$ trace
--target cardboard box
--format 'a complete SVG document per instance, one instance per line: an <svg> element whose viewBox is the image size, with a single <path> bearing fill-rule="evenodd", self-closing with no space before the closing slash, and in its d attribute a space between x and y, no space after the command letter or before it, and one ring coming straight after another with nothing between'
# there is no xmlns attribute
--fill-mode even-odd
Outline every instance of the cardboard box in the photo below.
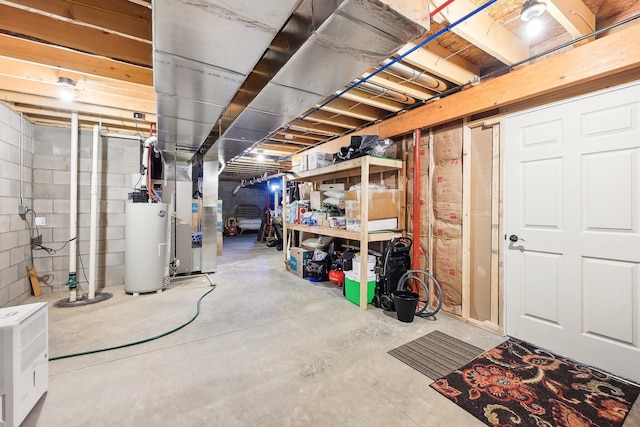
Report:
<svg viewBox="0 0 640 427"><path fill-rule="evenodd" d="M322 209L322 202L326 197L324 196L322 191L311 191L310 198L310 205L312 210L317 210Z"/></svg>
<svg viewBox="0 0 640 427"><path fill-rule="evenodd" d="M368 231L370 232L374 231L389 230L394 230L398 228L398 218L385 218L387 219L374 220L368 221ZM361 220L349 219L347 217L346 226L347 231L361 231Z"/></svg>
<svg viewBox="0 0 640 427"><path fill-rule="evenodd" d="M305 266L305 261L313 256L313 251L309 250L299 247L292 247L290 255L289 266L290 270L298 276L302 278L308 278L308 272Z"/></svg>
<svg viewBox="0 0 640 427"><path fill-rule="evenodd" d="M403 194L400 190L369 189L368 212L368 219L371 220L394 218L398 218L398 209L400 205L400 199ZM345 192L345 208L347 220L360 220L360 216L361 194L360 190L350 190Z"/></svg>
<svg viewBox="0 0 640 427"><path fill-rule="evenodd" d="M318 168L327 166L333 164L334 158L333 154L329 153L319 152L315 152L307 154L307 170L312 170Z"/></svg>
<svg viewBox="0 0 640 427"><path fill-rule="evenodd" d="M302 154L298 156L300 157L293 157L292 160L292 172L296 173L301 172L308 170L308 158L307 154Z"/></svg>

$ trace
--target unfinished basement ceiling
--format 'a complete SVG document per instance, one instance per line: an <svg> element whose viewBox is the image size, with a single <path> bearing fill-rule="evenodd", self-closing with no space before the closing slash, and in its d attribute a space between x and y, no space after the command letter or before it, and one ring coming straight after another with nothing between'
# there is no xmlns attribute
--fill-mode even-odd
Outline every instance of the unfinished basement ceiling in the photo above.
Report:
<svg viewBox="0 0 640 427"><path fill-rule="evenodd" d="M108 2L97 0L9 0L0 2L0 99L36 124L70 127L70 111L77 111L83 129L101 123L106 133L146 136L156 131L167 153L183 160L210 149L219 149L222 171L220 179L244 180L289 169L291 155L438 96L443 89L450 89L509 65L640 12L640 0L547 0L547 9L540 18L545 30L536 38L528 38L519 16L523 1L498 0L463 25L456 26L370 79L364 84L327 103L353 81L375 72L386 62L370 63L363 69L342 67L343 59L305 70L306 60L296 60L296 55L313 45L323 23L346 1L275 0L258 2L212 0L187 2L199 12L184 20L185 1L112 0ZM431 18L429 31L385 60L392 60L485 3L477 0L455 0ZM69 103L58 99L58 77L73 79L75 99ZM358 0L352 4L372 6L381 2ZM313 81L291 81L314 72ZM432 12L445 2L440 0L428 3ZM204 77L217 74L222 80L215 84ZM268 159L262 163L255 159L259 151ZM253 122L261 122L260 129L250 129ZM345 35L357 26L343 28ZM134 121L134 111L144 116ZM279 73L289 67L291 73ZM344 72L338 79L335 72Z"/></svg>

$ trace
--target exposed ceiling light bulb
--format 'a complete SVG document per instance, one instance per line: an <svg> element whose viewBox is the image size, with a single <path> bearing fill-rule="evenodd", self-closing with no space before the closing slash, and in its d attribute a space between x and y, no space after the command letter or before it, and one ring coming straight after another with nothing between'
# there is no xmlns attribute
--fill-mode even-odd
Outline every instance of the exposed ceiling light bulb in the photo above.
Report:
<svg viewBox="0 0 640 427"><path fill-rule="evenodd" d="M258 150L257 153L256 160L260 162L266 161L265 160L265 156L262 150Z"/></svg>
<svg viewBox="0 0 640 427"><path fill-rule="evenodd" d="M538 35L542 32L543 27L543 23L540 19L536 17L537 18L532 18L527 24L526 32L529 37L532 38Z"/></svg>
<svg viewBox="0 0 640 427"><path fill-rule="evenodd" d="M63 100L68 102L74 100L75 96L73 89L75 88L75 84L72 79L65 77L59 77L57 83L61 87L58 95L59 99Z"/></svg>
<svg viewBox="0 0 640 427"><path fill-rule="evenodd" d="M544 13L546 9L546 4L542 2L535 0L526 0L521 11L520 17L521 21L526 22L538 17Z"/></svg>

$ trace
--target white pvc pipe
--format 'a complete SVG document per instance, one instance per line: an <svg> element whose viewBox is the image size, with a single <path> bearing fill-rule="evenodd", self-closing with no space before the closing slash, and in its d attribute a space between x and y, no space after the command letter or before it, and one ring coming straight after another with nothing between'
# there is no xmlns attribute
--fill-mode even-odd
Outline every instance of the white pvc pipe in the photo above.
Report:
<svg viewBox="0 0 640 427"><path fill-rule="evenodd" d="M71 117L71 154L70 177L70 196L69 231L69 238L70 242L69 249L69 280L74 281L73 285L70 289L69 301L72 302L76 301L77 290L75 285L76 277L76 263L77 255L76 253L77 243L76 239L77 235L77 200L78 196L77 191L78 163L78 136L79 132L78 119L78 112L72 112Z"/></svg>
<svg viewBox="0 0 640 427"><path fill-rule="evenodd" d="M94 125L93 130L92 163L91 186L90 240L89 271L89 286L88 299L91 300L95 298L96 280L96 259L97 237L97 213L98 191L98 144L100 136L100 129L99 125Z"/></svg>

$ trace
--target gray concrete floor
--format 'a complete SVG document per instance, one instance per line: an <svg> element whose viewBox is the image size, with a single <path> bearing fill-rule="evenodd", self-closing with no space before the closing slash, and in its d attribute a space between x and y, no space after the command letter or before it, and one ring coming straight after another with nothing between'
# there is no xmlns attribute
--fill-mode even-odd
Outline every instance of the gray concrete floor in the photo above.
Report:
<svg viewBox="0 0 640 427"><path fill-rule="evenodd" d="M330 283L312 283L284 270L282 253L256 242L255 235L226 238L223 256L218 259L219 270L210 277L218 287L202 301L200 317L183 329L163 338L132 347L50 362L49 390L25 420L22 426L355 426L480 426L485 425L428 387L432 380L388 355L387 351L436 329L487 350L505 339L442 314L435 321L422 319L407 324L378 309L362 310L343 298L341 289ZM54 356L113 346L151 337L172 329L194 316L197 299L211 288L205 276L174 280L164 292L130 296L120 287L107 288L115 297L98 304L71 308L53 308L54 301L67 297L67 293L46 295L24 302L49 301L50 355ZM640 425L638 404L624 426Z"/></svg>

